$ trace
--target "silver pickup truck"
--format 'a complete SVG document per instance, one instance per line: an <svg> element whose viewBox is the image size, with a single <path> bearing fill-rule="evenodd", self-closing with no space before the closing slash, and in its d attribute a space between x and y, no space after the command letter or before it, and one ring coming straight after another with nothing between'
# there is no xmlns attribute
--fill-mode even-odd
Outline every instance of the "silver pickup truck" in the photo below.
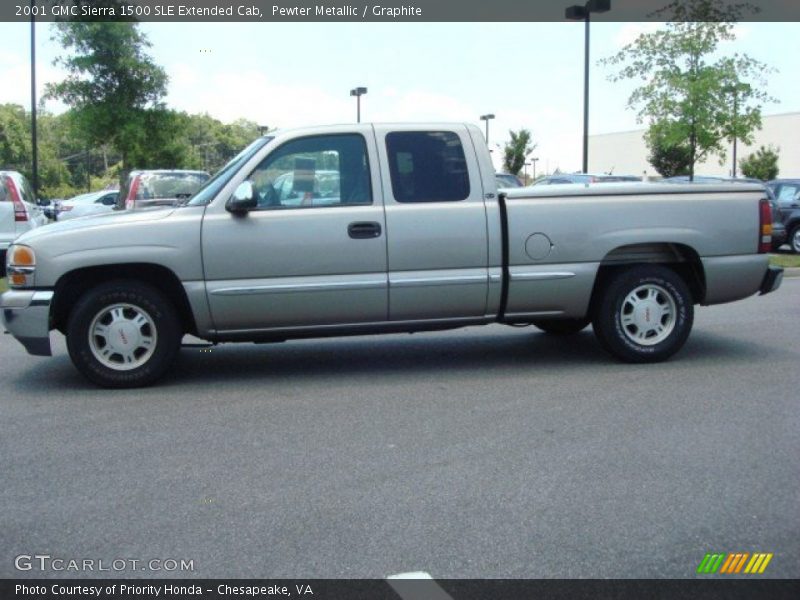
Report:
<svg viewBox="0 0 800 600"><path fill-rule="evenodd" d="M114 388L151 384L171 366L186 333L213 342L273 342L296 338L435 330L490 323L529 324L556 335L576 333L591 323L602 346L624 362L652 362L666 359L680 349L692 328L694 305L718 304L777 289L783 271L768 266L771 218L764 190L756 185L609 184L601 186L546 186L498 192L489 153L479 128L465 124L359 124L282 131L259 139L241 152L184 205L171 208L122 212L50 225L21 235L8 251L9 290L1 298L4 326L34 355L51 355L50 330L65 333L69 354L77 369L94 383Z"/></svg>

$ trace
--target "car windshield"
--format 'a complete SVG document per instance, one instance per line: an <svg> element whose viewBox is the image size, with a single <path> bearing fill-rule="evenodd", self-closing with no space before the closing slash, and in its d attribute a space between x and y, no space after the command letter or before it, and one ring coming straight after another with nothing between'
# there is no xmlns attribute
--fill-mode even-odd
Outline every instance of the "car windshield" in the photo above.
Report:
<svg viewBox="0 0 800 600"><path fill-rule="evenodd" d="M136 190L135 200L173 198L187 198L195 194L209 178L208 174L197 172L186 172L177 171L173 172L161 172L141 173Z"/></svg>
<svg viewBox="0 0 800 600"><path fill-rule="evenodd" d="M274 138L271 137L261 137L253 142L232 159L210 179L204 185L187 203L187 205L195 206L208 204L227 183L238 170L245 163L262 148Z"/></svg>

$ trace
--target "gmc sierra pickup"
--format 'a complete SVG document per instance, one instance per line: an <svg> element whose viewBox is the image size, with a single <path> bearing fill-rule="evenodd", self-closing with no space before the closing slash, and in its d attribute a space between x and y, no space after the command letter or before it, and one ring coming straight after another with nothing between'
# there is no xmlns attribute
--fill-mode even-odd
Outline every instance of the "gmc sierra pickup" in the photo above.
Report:
<svg viewBox="0 0 800 600"><path fill-rule="evenodd" d="M34 355L51 355L50 330L65 333L69 355L79 371L97 385L115 387L147 385L163 375L178 354L185 333L213 342L272 342L295 338L433 330L492 323L531 324L554 335L576 333L591 323L602 346L624 362L663 361L682 347L692 327L694 305L718 304L773 291L781 284L782 270L768 266L771 221L769 204L760 185L609 184L593 187L574 185L522 188L499 195L489 154L479 128L464 124L358 124L283 131L259 139L246 148L182 206L81 218L36 229L20 236L8 250L9 290L1 298L4 326Z"/></svg>

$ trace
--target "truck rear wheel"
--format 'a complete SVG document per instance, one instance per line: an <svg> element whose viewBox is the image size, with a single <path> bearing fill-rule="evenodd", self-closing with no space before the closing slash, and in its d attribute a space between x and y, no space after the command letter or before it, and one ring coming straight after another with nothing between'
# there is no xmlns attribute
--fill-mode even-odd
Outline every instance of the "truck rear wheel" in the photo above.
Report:
<svg viewBox="0 0 800 600"><path fill-rule="evenodd" d="M96 385L112 388L138 387L150 384L162 376L174 361L179 348L182 335L179 318L172 303L156 288L142 283L130 281L114 281L97 286L86 293L77 303L69 318L67 329L67 345L71 361L81 373Z"/></svg>
<svg viewBox="0 0 800 600"><path fill-rule="evenodd" d="M691 293L683 279L671 269L658 265L636 266L620 272L609 281L602 294L593 321L594 331L602 346L614 356L626 362L637 363L665 361L683 346L691 330L693 322L693 305Z"/></svg>
<svg viewBox="0 0 800 600"><path fill-rule="evenodd" d="M591 320L588 318L569 318L565 319L538 320L531 322L534 326L543 331L550 334L561 335L569 335L578 333L590 324Z"/></svg>

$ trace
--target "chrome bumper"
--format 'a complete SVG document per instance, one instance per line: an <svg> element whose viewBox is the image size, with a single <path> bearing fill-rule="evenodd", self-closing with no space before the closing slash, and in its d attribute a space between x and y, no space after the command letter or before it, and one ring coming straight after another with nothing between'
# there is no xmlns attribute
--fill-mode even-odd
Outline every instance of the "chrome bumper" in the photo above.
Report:
<svg viewBox="0 0 800 600"><path fill-rule="evenodd" d="M779 267L769 266L759 290L761 295L765 295L778 289L781 285L784 273L784 269Z"/></svg>
<svg viewBox="0 0 800 600"><path fill-rule="evenodd" d="M0 295L0 305L4 327L25 347L29 354L40 356L52 356L49 335L49 326L50 306L53 295L52 291L11 290Z"/></svg>

